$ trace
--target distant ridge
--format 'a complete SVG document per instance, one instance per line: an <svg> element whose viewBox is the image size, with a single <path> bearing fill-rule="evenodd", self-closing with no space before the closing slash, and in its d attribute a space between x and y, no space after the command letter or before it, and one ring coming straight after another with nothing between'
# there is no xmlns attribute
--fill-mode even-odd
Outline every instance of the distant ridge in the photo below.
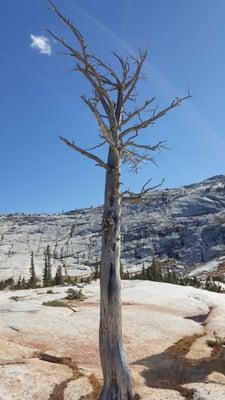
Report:
<svg viewBox="0 0 225 400"><path fill-rule="evenodd" d="M129 268L136 268L141 266L142 262L149 262L154 255L162 259L174 259L178 263L190 266L199 263L204 263L225 255L225 175L217 175L198 183L172 189L163 189L150 192L146 199L138 204L127 202L123 205L122 232L123 247L122 252L122 263ZM60 264L71 273L85 273L99 261L101 240L101 229L102 207L72 210L62 214L49 215L45 214L9 214L0 216L0 278L24 276L28 276L29 272L31 251L34 251L34 259L37 272L41 275L43 267L43 257L45 248L49 244L52 255L53 271Z"/></svg>

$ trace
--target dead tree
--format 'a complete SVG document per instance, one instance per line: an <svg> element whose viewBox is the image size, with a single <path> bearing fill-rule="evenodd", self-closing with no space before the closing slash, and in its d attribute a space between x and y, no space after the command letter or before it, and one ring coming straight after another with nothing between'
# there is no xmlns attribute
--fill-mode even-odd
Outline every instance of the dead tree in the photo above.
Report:
<svg viewBox="0 0 225 400"><path fill-rule="evenodd" d="M153 145L147 144L140 144L137 140L140 133L146 128L150 127L159 119L178 106L186 99L190 97L189 93L183 97L177 97L166 107L162 109L152 106L155 102L155 97L148 99L142 105L136 106L137 94L137 83L143 78L142 69L147 56L147 51L139 51L137 56L122 57L116 53L112 53L118 63L116 68L89 52L86 42L83 36L69 19L61 13L54 3L50 1L50 7L71 32L76 44L71 44L62 37L49 30L49 34L62 46L73 62L73 70L83 76L89 83L92 90L92 96L81 95L82 99L96 119L99 127L100 143L90 149L86 149L79 146L74 142L64 137L59 138L73 150L91 159L99 166L104 169L106 174L105 181L104 209L102 223L102 238L100 284L100 325L99 334L100 356L104 380L104 385L100 396L100 400L132 400L134 397L132 380L122 342L121 300L120 263L121 239L120 233L121 215L121 204L123 196L127 199L134 198L138 199L147 193L150 189L148 181L139 194L126 191L123 195L120 190L121 182L121 164L127 164L135 173L143 162L149 161L154 162L153 153L161 150L164 146L165 142L159 142ZM107 161L100 158L94 151L102 146L107 146L108 150Z"/></svg>

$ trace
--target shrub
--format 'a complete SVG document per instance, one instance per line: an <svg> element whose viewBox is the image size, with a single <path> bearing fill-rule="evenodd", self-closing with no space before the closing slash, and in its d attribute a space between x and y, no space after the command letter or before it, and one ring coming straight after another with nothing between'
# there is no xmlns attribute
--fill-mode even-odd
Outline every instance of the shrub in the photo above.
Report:
<svg viewBox="0 0 225 400"><path fill-rule="evenodd" d="M45 306L58 307L68 307L66 303L60 300L54 300L50 301L44 302L41 304Z"/></svg>
<svg viewBox="0 0 225 400"><path fill-rule="evenodd" d="M206 343L208 346L208 347L213 348L216 346L217 342L216 340L207 340Z"/></svg>
<svg viewBox="0 0 225 400"><path fill-rule="evenodd" d="M0 283L0 290L2 290L6 288L10 288L14 285L14 281L13 278L9 278L5 280L1 280Z"/></svg>
<svg viewBox="0 0 225 400"><path fill-rule="evenodd" d="M21 299L23 298L19 296L12 296L10 297L9 298L9 299L14 300L16 302L17 302Z"/></svg>
<svg viewBox="0 0 225 400"><path fill-rule="evenodd" d="M70 300L75 300L82 301L87 298L86 297L84 294L83 295L81 288L80 290L76 290L72 288L69 288L67 291L67 295L65 299Z"/></svg>

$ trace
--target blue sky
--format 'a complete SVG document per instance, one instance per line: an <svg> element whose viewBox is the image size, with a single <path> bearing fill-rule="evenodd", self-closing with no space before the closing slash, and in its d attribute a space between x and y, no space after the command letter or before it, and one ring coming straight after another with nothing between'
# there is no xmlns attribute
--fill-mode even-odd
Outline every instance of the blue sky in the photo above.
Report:
<svg viewBox="0 0 225 400"><path fill-rule="evenodd" d="M172 187L199 181L213 175L225 173L224 159L225 147L225 0L116 0L112 1L98 0L58 0L57 5L70 17L85 36L90 49L107 60L112 49L124 55L127 51L133 52L148 45L149 55L144 71L148 79L140 88L140 98L157 96L157 103L166 106L175 96L185 94L189 84L194 97L142 134L146 142L153 143L161 139L166 139L170 148L157 156L158 169L150 164L134 175L125 170L123 177L123 187L137 190L151 176L155 185L165 177L164 187ZM96 123L80 100L80 95L89 90L79 75L67 71L72 66L70 58L59 55L59 47L50 39L51 55L40 53L37 48L31 47L31 36L47 36L46 28L69 37L64 27L47 8L47 0L32 1L28 0L10 1L1 3L1 31L0 35L1 61L0 88L1 92L0 145L0 213L21 212L57 212L100 204L103 198L104 172L93 165L91 161L68 149L57 138L62 135L74 140L81 145L89 146L97 143L98 137Z"/></svg>

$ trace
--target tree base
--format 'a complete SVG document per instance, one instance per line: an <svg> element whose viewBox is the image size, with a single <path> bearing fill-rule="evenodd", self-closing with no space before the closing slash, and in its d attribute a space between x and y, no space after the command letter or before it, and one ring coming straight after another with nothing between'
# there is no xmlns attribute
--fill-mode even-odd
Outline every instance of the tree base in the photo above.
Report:
<svg viewBox="0 0 225 400"><path fill-rule="evenodd" d="M102 390L99 397L99 400L139 400L141 396L134 395L132 385L127 385L125 381L119 384L117 382L113 382L109 385L105 385Z"/></svg>

